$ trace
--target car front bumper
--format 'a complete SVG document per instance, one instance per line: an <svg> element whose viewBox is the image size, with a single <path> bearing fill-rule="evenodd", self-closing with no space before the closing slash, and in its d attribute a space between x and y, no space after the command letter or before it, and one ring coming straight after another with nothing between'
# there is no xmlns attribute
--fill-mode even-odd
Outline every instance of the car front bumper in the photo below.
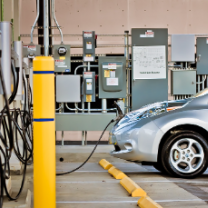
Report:
<svg viewBox="0 0 208 208"><path fill-rule="evenodd" d="M160 141L163 135L163 132L157 127L153 121L149 120L149 122L147 122L143 125L136 124L132 125L129 125L121 129L114 128L110 133L109 138L109 139L112 143L116 147L115 150L110 153L112 156L120 158L125 160L139 162L157 162L157 158L159 146Z"/></svg>

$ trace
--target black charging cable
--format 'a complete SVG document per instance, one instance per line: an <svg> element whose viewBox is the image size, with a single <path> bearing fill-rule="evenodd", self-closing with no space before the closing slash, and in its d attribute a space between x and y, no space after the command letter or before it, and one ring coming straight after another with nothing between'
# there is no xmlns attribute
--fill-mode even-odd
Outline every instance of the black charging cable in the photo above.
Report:
<svg viewBox="0 0 208 208"><path fill-rule="evenodd" d="M13 62L11 65L12 73L13 75L14 89L9 99L7 99L5 84L2 73L1 62L1 50L0 52L0 81L3 93L4 101L5 105L0 112L0 138L1 142L0 151L0 208L2 208L3 204L3 195L5 190L7 197L11 200L16 200L20 195L23 189L25 180L26 172L26 168L28 164L31 164L32 160L33 147L32 128L32 117L31 113L26 108L26 101L27 97L25 96L25 103L23 111L18 108L10 109L9 106L14 100L16 96L19 84L19 68L14 67ZM12 197L9 192L6 185L6 180L10 179L11 174L10 171L10 161L12 149L19 160L23 165L23 174L19 191L15 197ZM25 82L23 82L24 90L25 94L32 94L31 88L27 87ZM30 109L30 102L32 99L28 97L28 109ZM23 145L21 149L18 139L19 140L21 139ZM29 82L29 78L27 81Z"/></svg>
<svg viewBox="0 0 208 208"><path fill-rule="evenodd" d="M86 164L91 157L95 151L104 134L106 130L109 126L111 123L115 122L115 119L114 119L110 121L105 128L102 133L94 148L88 157L81 165L74 169L70 171L61 173L58 173L55 175L59 176L69 174L74 172L78 170Z"/></svg>

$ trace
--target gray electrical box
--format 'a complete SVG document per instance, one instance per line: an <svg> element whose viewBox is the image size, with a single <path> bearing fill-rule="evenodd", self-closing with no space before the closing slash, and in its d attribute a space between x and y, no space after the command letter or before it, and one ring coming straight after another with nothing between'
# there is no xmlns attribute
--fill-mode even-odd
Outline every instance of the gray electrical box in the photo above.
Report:
<svg viewBox="0 0 208 208"><path fill-rule="evenodd" d="M126 98L126 61L125 57L99 57L99 98Z"/></svg>
<svg viewBox="0 0 208 208"><path fill-rule="evenodd" d="M195 62L195 35L189 34L177 34L171 36L171 61L182 62Z"/></svg>
<svg viewBox="0 0 208 208"><path fill-rule="evenodd" d="M83 31L83 61L86 62L91 62L95 61L95 31Z"/></svg>
<svg viewBox="0 0 208 208"><path fill-rule="evenodd" d="M196 41L197 41L197 74L202 75L208 74L208 38L206 37L198 37Z"/></svg>
<svg viewBox="0 0 208 208"><path fill-rule="evenodd" d="M172 86L171 91L172 95L191 95L196 94L196 70L171 70L171 78Z"/></svg>
<svg viewBox="0 0 208 208"><path fill-rule="evenodd" d="M132 110L138 109L147 104L161 101L168 100L168 29L158 29L152 28L153 29L141 28L133 28L131 33L132 35L132 81L131 85L132 95L131 99L132 103Z"/></svg>
<svg viewBox="0 0 208 208"><path fill-rule="evenodd" d="M63 45L53 45L53 53L55 64L55 72L71 72L71 68L70 53L70 45L65 45L61 44Z"/></svg>
<svg viewBox="0 0 208 208"><path fill-rule="evenodd" d="M26 57L32 59L36 57L36 56L40 56L41 54L41 49L40 45L28 44L30 45L23 45L23 57Z"/></svg>
<svg viewBox="0 0 208 208"><path fill-rule="evenodd" d="M80 91L80 76L78 75L56 75L56 102L60 103L81 102Z"/></svg>
<svg viewBox="0 0 208 208"><path fill-rule="evenodd" d="M83 88L82 93L83 91L82 95L83 93L84 102L95 102L95 72L83 72Z"/></svg>

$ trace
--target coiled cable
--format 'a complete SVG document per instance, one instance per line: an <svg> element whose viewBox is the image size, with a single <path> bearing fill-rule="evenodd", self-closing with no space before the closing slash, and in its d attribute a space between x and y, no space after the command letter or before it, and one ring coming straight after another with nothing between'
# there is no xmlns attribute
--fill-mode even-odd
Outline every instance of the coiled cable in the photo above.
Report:
<svg viewBox="0 0 208 208"><path fill-rule="evenodd" d="M11 65L14 83L14 89L9 99L7 99L7 95L5 89L5 83L2 75L1 60L0 61L0 82L2 87L5 106L3 108L0 112L0 165L0 200L0 208L2 208L3 204L3 195L5 190L7 197L11 200L16 200L20 195L23 189L25 180L26 172L27 165L32 163L33 144L32 143L32 115L30 111L30 101L32 100L30 97L31 93L31 89L29 86L29 79L27 79L27 85L26 85L24 76L23 78L24 94L24 109L22 110L19 108L10 109L9 106L14 100L16 96L19 83L19 68L14 67L13 62ZM23 174L20 187L18 192L15 197L12 197L9 192L6 185L6 180L10 179L11 174L10 167L10 159L12 154L12 150L23 165ZM1 57L1 50L0 52L0 59ZM22 143L22 146L19 144Z"/></svg>

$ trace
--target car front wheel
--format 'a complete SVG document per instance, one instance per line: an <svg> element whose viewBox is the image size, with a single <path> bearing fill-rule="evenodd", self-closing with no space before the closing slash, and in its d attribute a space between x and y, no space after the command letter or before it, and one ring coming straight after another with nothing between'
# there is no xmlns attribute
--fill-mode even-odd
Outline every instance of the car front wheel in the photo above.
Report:
<svg viewBox="0 0 208 208"><path fill-rule="evenodd" d="M168 172L175 176L179 177L188 178L192 178L196 177L201 174L205 171L208 165L208 144L206 140L199 134L195 132L189 131L182 131L175 134L171 135L167 140L163 146L162 151L161 157L163 166L167 171Z"/></svg>

